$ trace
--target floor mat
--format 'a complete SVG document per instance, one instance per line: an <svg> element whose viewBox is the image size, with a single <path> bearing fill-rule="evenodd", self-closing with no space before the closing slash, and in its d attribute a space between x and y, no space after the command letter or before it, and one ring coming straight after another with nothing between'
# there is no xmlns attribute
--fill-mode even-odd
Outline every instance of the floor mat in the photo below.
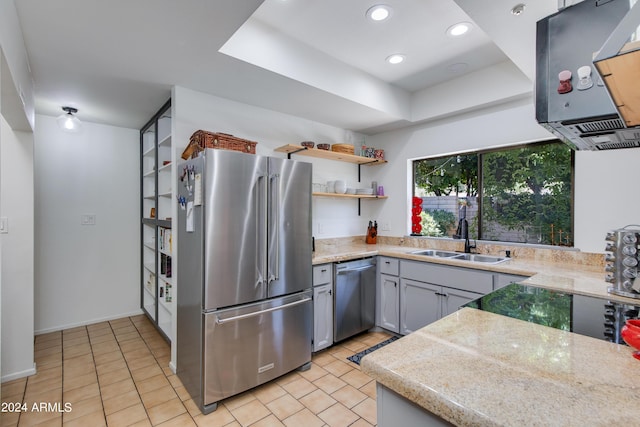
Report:
<svg viewBox="0 0 640 427"><path fill-rule="evenodd" d="M367 349L357 353L351 356L347 357L347 359L359 365L360 365L360 361L365 355L370 353L398 339L399 337L394 336L386 340Z"/></svg>

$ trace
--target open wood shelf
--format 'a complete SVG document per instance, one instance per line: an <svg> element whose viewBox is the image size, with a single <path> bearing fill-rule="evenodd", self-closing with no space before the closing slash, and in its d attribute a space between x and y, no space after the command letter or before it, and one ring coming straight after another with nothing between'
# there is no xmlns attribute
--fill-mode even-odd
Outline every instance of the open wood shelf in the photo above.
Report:
<svg viewBox="0 0 640 427"><path fill-rule="evenodd" d="M385 160L365 157L349 154L314 148L308 148L301 146L292 144L288 144L277 148L273 151L291 154L295 154L308 156L318 158L340 161L362 165L378 165L386 163L388 162Z"/></svg>
<svg viewBox="0 0 640 427"><path fill-rule="evenodd" d="M361 199L385 199L389 196L364 195L352 194L329 193L321 192L313 192L312 194L313 196L322 197L346 198Z"/></svg>

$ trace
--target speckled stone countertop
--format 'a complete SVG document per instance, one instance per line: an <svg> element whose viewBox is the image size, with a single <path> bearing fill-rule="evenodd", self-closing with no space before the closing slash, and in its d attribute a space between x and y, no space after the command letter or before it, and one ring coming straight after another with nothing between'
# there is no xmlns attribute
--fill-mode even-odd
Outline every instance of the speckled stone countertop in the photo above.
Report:
<svg viewBox="0 0 640 427"><path fill-rule="evenodd" d="M422 246L397 245L393 239L388 243L379 243L375 245L369 245L356 239L348 242L340 241L335 244L317 245L313 258L314 265L332 262L337 262L376 255L456 266L516 275L529 276L523 284L590 296L606 298L617 301L638 303L639 301L607 293L607 284L604 280L604 255L596 253L583 253L579 251L567 251L542 249L512 248L512 259L505 263L491 264L424 256L412 254L416 250L426 248L448 250L458 250L459 241L442 243L438 241L417 241ZM479 246L479 253L495 255L504 255L504 249L508 246Z"/></svg>
<svg viewBox="0 0 640 427"><path fill-rule="evenodd" d="M587 426L638 425L640 418L640 385L640 362L631 356L632 348L470 308L464 308L364 357L361 364L362 370L381 384L436 415L458 426Z"/></svg>
<svg viewBox="0 0 640 427"><path fill-rule="evenodd" d="M469 308L464 308L366 356L362 360L362 370L381 384L436 415L456 425L469 426L554 426L638 425L640 418L640 362L631 356L633 350L629 347ZM524 284L638 304L636 300L608 294L604 274L604 254L589 254L568 250L535 250L519 247L513 249L513 260L499 264L485 264L415 255L410 253L421 248L460 250L458 242L411 241L398 244L397 240L383 241L376 245L367 245L355 239L351 242L326 243L315 254L313 264L342 261L361 257L378 255L528 276ZM503 256L505 247L479 246L479 252Z"/></svg>

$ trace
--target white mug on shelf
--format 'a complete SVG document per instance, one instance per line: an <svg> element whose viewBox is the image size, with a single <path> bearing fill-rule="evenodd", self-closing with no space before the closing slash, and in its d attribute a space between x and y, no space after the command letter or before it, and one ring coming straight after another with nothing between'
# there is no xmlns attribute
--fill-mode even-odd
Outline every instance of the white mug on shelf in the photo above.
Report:
<svg viewBox="0 0 640 427"><path fill-rule="evenodd" d="M326 183L327 188L326 192L329 193L334 193L335 191L335 181L327 181L327 185Z"/></svg>

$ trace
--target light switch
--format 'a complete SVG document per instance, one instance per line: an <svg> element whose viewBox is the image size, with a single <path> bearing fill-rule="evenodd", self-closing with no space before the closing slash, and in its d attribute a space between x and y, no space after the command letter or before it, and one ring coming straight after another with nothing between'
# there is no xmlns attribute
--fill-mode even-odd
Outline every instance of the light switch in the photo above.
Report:
<svg viewBox="0 0 640 427"><path fill-rule="evenodd" d="M7 234L8 232L8 221L7 217L0 217L0 234Z"/></svg>
<svg viewBox="0 0 640 427"><path fill-rule="evenodd" d="M83 214L81 217L81 225L95 225L96 223L96 215L94 214Z"/></svg>

